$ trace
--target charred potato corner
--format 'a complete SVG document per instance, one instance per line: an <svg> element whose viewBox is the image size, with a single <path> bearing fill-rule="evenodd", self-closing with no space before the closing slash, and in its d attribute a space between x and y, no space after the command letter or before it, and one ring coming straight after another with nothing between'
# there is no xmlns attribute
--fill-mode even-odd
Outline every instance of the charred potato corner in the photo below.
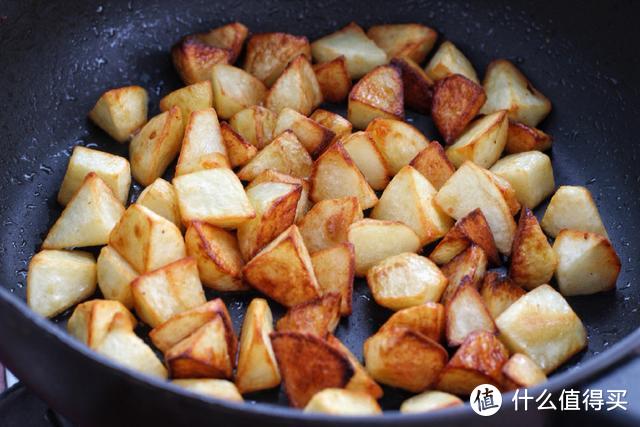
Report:
<svg viewBox="0 0 640 427"><path fill-rule="evenodd" d="M511 62L498 58L481 74L451 40L439 40L437 31L419 23L378 25L364 30L355 22L315 40L286 32L257 33L237 22L202 33L186 35L167 51L186 86L163 95L158 109L148 110L148 93L141 85L108 89L101 95L87 117L119 144L129 144L129 158L80 146L74 148L57 199L63 209L28 266L27 302L35 312L50 318L69 312L68 332L92 349L119 364L213 398L237 402L255 398L247 394L282 387L291 406L309 413L380 416L385 409L409 413L434 411L462 404L476 386L487 382L504 391L537 385L588 345L586 329L571 306L572 296L614 292L621 264L589 189L555 182L551 159L552 137L543 130L552 102ZM347 337L346 318L352 315L354 289L366 290L372 309L389 315L357 349ZM227 306L227 296L245 294L241 329L235 330ZM430 116L438 133L429 135L405 121L406 111ZM398 407L381 407L380 398L393 387L404 391L407 399ZM133 179L143 189L129 196ZM345 117L333 112L340 103ZM549 199L545 212L537 208Z"/></svg>

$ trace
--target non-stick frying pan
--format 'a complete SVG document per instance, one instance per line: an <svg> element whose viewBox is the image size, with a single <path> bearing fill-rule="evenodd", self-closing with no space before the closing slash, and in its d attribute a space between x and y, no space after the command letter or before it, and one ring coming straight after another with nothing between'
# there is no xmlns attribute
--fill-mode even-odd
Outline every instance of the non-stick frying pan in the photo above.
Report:
<svg viewBox="0 0 640 427"><path fill-rule="evenodd" d="M557 183L586 185L594 195L623 266L616 292L568 299L589 330L589 348L552 377L545 387L554 391L583 380L624 357L640 343L640 285L634 263L640 256L640 217L637 213L640 197L640 146L637 142L637 119L640 115L640 69L634 45L640 40L639 3L616 2L458 1L254 1L170 1L166 0L106 2L72 0L56 2L17 1L0 5L0 149L0 279L0 359L51 406L81 425L205 425L326 425L327 417L311 416L271 403L237 405L196 397L173 386L120 368L77 343L63 331L65 315L53 323L30 312L24 303L26 271L29 260L60 211L55 199L73 145L81 144L126 155L126 146L119 146L86 120L86 114L104 89L135 83L147 87L151 96L151 114L156 114L158 98L181 85L167 53L172 43L184 34L204 30L238 19L254 32L281 31L307 35L312 40L354 20L365 27L377 23L418 22L435 27L444 39L455 41L481 74L490 60L502 57L512 60L554 104L554 110L540 127L554 136L552 155ZM390 315L371 301L364 283L356 283L353 315L339 326L338 335L359 355L362 342ZM366 424L423 425L429 421L456 424L480 419L466 407L420 416L401 416L394 412ZM226 298L238 331L242 314L252 295ZM431 138L438 137L428 119L414 114L408 116ZM389 389L382 404L394 409L406 395ZM277 391L254 396L261 402L285 401ZM496 424L518 415L506 409L490 420ZM353 425L361 420L330 419L331 425Z"/></svg>

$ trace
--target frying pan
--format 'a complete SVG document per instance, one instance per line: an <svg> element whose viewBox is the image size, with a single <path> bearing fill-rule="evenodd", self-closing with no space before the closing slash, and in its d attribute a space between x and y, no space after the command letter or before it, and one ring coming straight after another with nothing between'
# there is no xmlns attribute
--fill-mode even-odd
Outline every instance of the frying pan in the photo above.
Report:
<svg viewBox="0 0 640 427"><path fill-rule="evenodd" d="M589 347L554 375L544 387L553 391L581 382L626 357L640 342L640 289L634 262L640 257L639 170L640 151L635 132L640 109L640 72L637 55L629 50L640 38L636 17L640 15L638 2L569 1L565 2L508 1L440 2L409 0L389 2L365 0L349 2L335 0L214 2L165 0L108 2L72 0L61 2L14 1L0 7L0 96L2 101L0 175L0 358L23 382L54 408L79 425L215 424L232 425L348 426L360 423L411 426L433 423L461 424L481 420L467 406L423 415L402 416L393 411L378 419L338 419L305 414L274 403L286 402L278 390L249 397L259 403L240 405L196 396L171 385L121 368L75 341L63 331L68 313L50 321L33 314L24 304L26 271L29 260L60 211L55 199L72 147L79 144L126 155L127 147L118 145L86 120L86 114L104 89L138 83L150 91L150 115L156 114L159 97L181 86L167 53L172 43L184 34L201 31L238 19L254 32L285 31L317 38L353 20L366 27L378 23L419 22L432 26L460 47L481 74L491 59L510 58L554 104L554 110L540 127L554 136L552 156L557 183L586 185L593 193L623 265L616 292L568 299L589 330ZM353 315L342 321L337 333L359 356L365 340L390 314L373 303L363 282L356 282ZM225 296L238 332L245 306L253 295ZM431 138L438 136L427 118L411 113L408 118ZM406 394L386 388L383 406L395 409ZM500 415L483 421L496 425L523 415L511 411L507 402Z"/></svg>

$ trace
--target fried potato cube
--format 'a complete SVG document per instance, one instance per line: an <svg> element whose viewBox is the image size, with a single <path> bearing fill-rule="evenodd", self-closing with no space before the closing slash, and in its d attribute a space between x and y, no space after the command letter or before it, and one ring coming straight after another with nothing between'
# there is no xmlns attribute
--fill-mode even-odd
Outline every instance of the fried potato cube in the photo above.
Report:
<svg viewBox="0 0 640 427"><path fill-rule="evenodd" d="M273 317L267 301L261 298L253 298L248 307L243 322L240 342L240 346L235 383L241 393L246 393L273 388L280 384L281 377L271 342L270 335L273 331Z"/></svg>
<svg viewBox="0 0 640 427"><path fill-rule="evenodd" d="M376 219L399 221L409 226L419 237L422 245L428 244L445 235L454 222L435 204L434 199L437 192L425 177L412 167L407 165L400 170L385 189L378 203L374 208L371 214L371 218Z"/></svg>
<svg viewBox="0 0 640 427"><path fill-rule="evenodd" d="M466 127L474 118L480 110L486 99L483 88L478 84L459 74L453 74L437 81L434 86L431 107L431 113L434 123L446 142L451 143L461 136ZM504 119L504 139L501 150L506 142L507 124L506 113Z"/></svg>
<svg viewBox="0 0 640 427"><path fill-rule="evenodd" d="M141 185L146 186L152 183L156 178L160 177L179 152L183 133L182 113L179 107L172 107L171 109L160 114L151 119L133 138L129 147L129 151L132 175Z"/></svg>
<svg viewBox="0 0 640 427"><path fill-rule="evenodd" d="M140 274L112 247L107 245L102 248L97 259L97 279L98 285L102 294L105 299L118 301L130 310L133 306L133 297L131 291L130 284Z"/></svg>
<svg viewBox="0 0 640 427"><path fill-rule="evenodd" d="M504 149L506 142L508 126L508 120L505 111L499 111L481 118L472 123L462 135L450 146L446 149L446 155L453 164L458 167L466 161L471 161L483 168L488 168L494 165L500 157Z"/></svg>
<svg viewBox="0 0 640 427"><path fill-rule="evenodd" d="M168 111L175 106L181 110L181 116L185 127L192 112L201 110L211 108L213 104L213 92L211 82L207 80L183 87L172 92L161 99L159 105L161 111Z"/></svg>
<svg viewBox="0 0 640 427"><path fill-rule="evenodd" d="M367 36L375 42L377 46L384 50L389 58L398 57L406 57L417 63L421 63L434 45L438 35L436 31L426 26L415 23L408 23L406 24L397 24L377 25L370 28L367 32Z"/></svg>
<svg viewBox="0 0 640 427"><path fill-rule="evenodd" d="M103 245L109 242L109 236L124 212L124 206L107 185L96 173L90 172L84 179L83 183L73 196L59 217L49 231L42 245L43 249L58 249Z"/></svg>
<svg viewBox="0 0 640 427"><path fill-rule="evenodd" d="M307 38L303 36L298 36L285 33L276 32L268 33L254 34L249 40L247 45L244 66L245 70L264 82L268 87L272 86L283 72L289 63L295 58L302 55L311 60L311 52L309 42Z"/></svg>
<svg viewBox="0 0 640 427"><path fill-rule="evenodd" d="M538 151L531 151L515 154L511 154L497 161L491 169L493 173L508 181L515 191L517 199L520 203L528 208L533 209L537 206L552 193L555 187L555 182L550 158L545 154Z"/></svg>
<svg viewBox="0 0 640 427"><path fill-rule="evenodd" d="M251 106L234 114L229 121L231 128L259 150L263 148L271 142L274 136L273 132L275 125L277 114L266 108L259 106Z"/></svg>
<svg viewBox="0 0 640 427"><path fill-rule="evenodd" d="M526 355L519 353L514 353L503 367L502 371L504 376L504 380L503 383L506 389L511 390L522 388L529 388L547 381L547 377L537 364Z"/></svg>
<svg viewBox="0 0 640 427"><path fill-rule="evenodd" d="M427 114L431 111L432 94L434 82L419 65L408 57L394 57L391 61L391 65L395 66L401 71L403 86L404 100L405 106L422 113Z"/></svg>
<svg viewBox="0 0 640 427"><path fill-rule="evenodd" d="M511 253L509 276L515 283L529 290L541 285L549 282L553 275L558 264L558 260L555 252L552 248L542 230L536 218L530 210L525 207L521 213Z"/></svg>
<svg viewBox="0 0 640 427"><path fill-rule="evenodd" d="M233 338L233 331L230 316L224 303L219 297L203 304L181 312L173 316L161 324L150 331L149 336L154 345L162 352L164 353L189 336L201 327L217 317L221 317L230 338ZM231 340L231 350L235 352L234 347L233 340Z"/></svg>
<svg viewBox="0 0 640 427"><path fill-rule="evenodd" d="M312 172L313 162L307 151L292 131L286 130L275 138L272 142L263 149L238 172L238 177L242 180L247 181L251 181L259 175L269 169L298 178L306 178L310 176Z"/></svg>
<svg viewBox="0 0 640 427"><path fill-rule="evenodd" d="M410 163L416 156L420 152L427 147L428 141L425 137L419 130L407 123L398 120L379 118L374 120L367 126L366 133L373 141L385 160L388 167L392 175L398 173L402 168Z"/></svg>
<svg viewBox="0 0 640 427"><path fill-rule="evenodd" d="M367 271L367 283L375 300L379 305L394 310L399 310L420 305L425 303L438 301L447 284L447 279L440 271L437 266L428 259L413 253L402 253L387 258L376 264Z"/></svg>
<svg viewBox="0 0 640 427"><path fill-rule="evenodd" d="M451 41L444 41L440 46L427 65L425 71L430 78L436 81L445 78L450 75L459 74L476 83L479 83L477 75L471 63L457 47Z"/></svg>
<svg viewBox="0 0 640 427"><path fill-rule="evenodd" d="M483 171L489 178L497 188L500 192L503 197L512 216L514 216L521 211L522 206L518 200L514 189L508 181L500 176L497 175L489 170L485 169Z"/></svg>
<svg viewBox="0 0 640 427"><path fill-rule="evenodd" d="M507 110L509 118L529 126L534 127L544 119L550 112L552 107L550 101L532 85L530 81L510 62L500 58L490 63L485 74L483 86L487 96L487 100L481 111L484 115L500 110Z"/></svg>
<svg viewBox="0 0 640 427"><path fill-rule="evenodd" d="M267 169L253 179L246 188L247 192L251 188L259 184L267 182L298 185L302 187L301 192L296 211L296 222L300 221L308 211L310 209L311 203L309 199L309 195L310 187L309 182L305 179L293 177L293 176L278 172L272 169Z"/></svg>
<svg viewBox="0 0 640 427"><path fill-rule="evenodd" d="M553 371L572 356L586 347L587 343L586 331L581 321L561 294L548 285L541 285L520 298L502 313L496 320L501 339L509 348L513 352L523 353L532 359L547 374Z"/></svg>
<svg viewBox="0 0 640 427"><path fill-rule="evenodd" d="M609 291L615 289L616 283L621 267L620 260L615 250L607 238L599 234L569 230L562 230L557 236L553 246L553 251L556 255L558 262L555 275L559 290L564 296L585 295Z"/></svg>
<svg viewBox="0 0 640 427"><path fill-rule="evenodd" d="M244 259L248 260L295 222L296 210L302 189L302 185L283 183L265 182L246 189L247 196L256 213L256 217L238 226L237 234L240 251Z"/></svg>
<svg viewBox="0 0 640 427"><path fill-rule="evenodd" d="M484 251L479 247L473 244L458 255L449 262L441 267L441 270L448 280L447 286L443 294L441 299L443 303L448 303L460 287L467 286L473 287L478 290L487 268L487 257Z"/></svg>
<svg viewBox="0 0 640 427"><path fill-rule="evenodd" d="M253 287L286 307L291 307L313 299L320 295L320 290L313 269L312 263L297 226L292 225L262 250L246 264L243 270L243 279Z"/></svg>
<svg viewBox="0 0 640 427"><path fill-rule="evenodd" d="M465 216L460 218L433 250L429 256L431 260L440 265L448 263L458 255L467 249L470 245L475 245L482 249L490 262L495 265L501 265L501 260L488 224L480 209L474 209Z"/></svg>
<svg viewBox="0 0 640 427"><path fill-rule="evenodd" d="M226 122L221 122L220 127L221 133L228 157L230 167L234 168L246 165L251 159L257 155L258 149L246 140L243 136L238 133Z"/></svg>
<svg viewBox="0 0 640 427"><path fill-rule="evenodd" d="M165 379L167 378L167 370L148 345L132 331L127 316L119 313L114 316L108 331L95 349L99 353L113 360L124 367L138 371L145 374Z"/></svg>
<svg viewBox="0 0 640 427"><path fill-rule="evenodd" d="M319 413L332 415L349 416L361 416L382 415L382 411L376 400L368 394L339 388L327 388L318 392L312 397L304 408L304 412L311 413Z"/></svg>
<svg viewBox="0 0 640 427"><path fill-rule="evenodd" d="M312 201L317 202L324 200L352 196L357 197L362 209L367 209L375 205L378 201L377 196L351 158L342 143L338 141L330 147L314 162L310 180L311 184L310 196Z"/></svg>
<svg viewBox="0 0 640 427"><path fill-rule="evenodd" d="M473 210L480 208L492 232L496 246L501 253L509 255L516 229L516 225L505 199L500 190L484 169L469 161L465 161L462 165L440 189L435 197L435 201L445 213L458 220Z"/></svg>
<svg viewBox="0 0 640 427"><path fill-rule="evenodd" d="M279 367L285 391L290 403L294 407L303 408L318 391L329 388L344 388L354 375L354 370L347 356L329 344L324 340L314 335L295 332L276 332L271 334L271 341Z"/></svg>
<svg viewBox="0 0 640 427"><path fill-rule="evenodd" d="M361 78L351 90L348 100L348 119L356 129L365 129L370 122L378 117L401 120L404 116L404 101L401 74L397 67L390 65L383 65L374 69Z"/></svg>
<svg viewBox="0 0 640 427"><path fill-rule="evenodd" d="M334 293L340 294L340 315L345 316L352 314L352 301L353 285L355 270L355 256L353 245L346 242L327 248L323 249L312 254L311 259L315 275L322 295L328 295Z"/></svg>
<svg viewBox="0 0 640 427"><path fill-rule="evenodd" d="M237 176L230 169L222 168L216 168L192 173L174 178L173 183L177 193L180 212L183 222L188 223L195 220L202 221L225 228L234 228L255 217L255 212Z"/></svg>
<svg viewBox="0 0 640 427"><path fill-rule="evenodd" d="M211 75L211 70L214 65L219 64L226 64L230 63L233 55L230 50L220 47L210 45L196 35L187 35L171 47L171 51L172 61L176 70L184 83L188 85L203 81L208 81Z"/></svg>
<svg viewBox="0 0 640 427"><path fill-rule="evenodd" d="M314 109L322 103L323 97L317 78L309 60L305 55L301 54L290 62L276 81L271 88L265 100L265 106L278 114L283 108L290 108L306 116L310 114Z"/></svg>
<svg viewBox="0 0 640 427"><path fill-rule="evenodd" d="M562 229L568 229L596 233L608 237L607 232L603 224L597 207L592 197L591 193L586 187L578 186L560 186L552 197L541 221L541 225L546 234L552 237L556 237Z"/></svg>
<svg viewBox="0 0 640 427"><path fill-rule="evenodd" d="M386 258L406 252L417 252L421 247L419 238L412 229L400 222L369 219L365 219L355 222L349 226L348 237L348 241L354 245L355 254L356 276L360 277L364 277L369 269Z"/></svg>
<svg viewBox="0 0 640 427"><path fill-rule="evenodd" d="M445 313L444 306L435 302L427 302L422 304L400 310L396 312L384 323L380 329L382 331L398 327L405 327L421 334L437 342L441 341L443 336L445 325Z"/></svg>
<svg viewBox="0 0 640 427"><path fill-rule="evenodd" d="M138 204L132 204L124 213L110 235L108 244L117 251L137 272L142 273L154 270L186 256L184 242L180 231L174 224L147 208Z"/></svg>
<svg viewBox="0 0 640 427"><path fill-rule="evenodd" d="M365 75L376 67L387 62L387 56L384 51L377 46L365 33L361 27L353 22L338 31L314 41L311 45L311 49L315 62L322 63L330 61L341 56L345 57L348 73L352 79L358 79Z"/></svg>
<svg viewBox="0 0 640 427"><path fill-rule="evenodd" d="M198 274L196 261L191 258L184 258L156 270L142 275L135 279L131 284L135 310L140 319L152 327L156 327L177 314L205 303L206 300Z"/></svg>
<svg viewBox="0 0 640 427"><path fill-rule="evenodd" d="M274 131L274 134L278 135L287 130L292 130L300 142L313 158L319 155L329 144L334 139L335 135L333 131L311 119L290 108L283 108L278 115Z"/></svg>
<svg viewBox="0 0 640 427"><path fill-rule="evenodd" d="M345 137L342 142L345 149L353 161L361 172L372 189L377 190L383 190L389 182L390 171L382 155L366 132L360 131Z"/></svg>
<svg viewBox="0 0 640 427"><path fill-rule="evenodd" d="M413 392L422 392L436 382L441 371L447 363L448 356L446 350L435 341L415 331L405 327L396 327L394 328L381 330L366 340L364 344L364 356L366 369L376 381L385 384Z"/></svg>
<svg viewBox="0 0 640 427"><path fill-rule="evenodd" d="M311 254L319 251L347 241L348 228L354 222L363 218L363 213L357 198L353 196L339 198L322 200L315 204L298 224L299 229L304 241L306 247Z"/></svg>
<svg viewBox="0 0 640 427"><path fill-rule="evenodd" d="M238 389L235 384L227 380L219 379L177 379L172 381L172 383L195 393L206 396L227 401L242 402L244 401Z"/></svg>
<svg viewBox="0 0 640 427"><path fill-rule="evenodd" d="M436 140L428 143L427 147L418 153L411 162L410 165L424 176L432 184L435 189L440 189L448 179L452 176L456 169L447 157L443 148Z"/></svg>
<svg viewBox="0 0 640 427"><path fill-rule="evenodd" d="M126 158L100 151L80 146L76 146L73 150L66 172L57 197L58 202L62 205L67 205L82 184L89 173L94 172L111 190L121 203L126 203L131 183L131 172L129 163Z"/></svg>
<svg viewBox="0 0 640 427"><path fill-rule="evenodd" d="M260 105L265 98L267 93L267 88L260 80L240 68L225 64L218 64L213 66L211 77L214 99L214 103L216 111L222 119L228 119L238 112L252 105Z"/></svg>
<svg viewBox="0 0 640 427"><path fill-rule="evenodd" d="M383 390L373 379L355 355L337 338L333 335L329 335L326 340L326 342L345 356L346 356L354 372L353 375L345 387L345 389L357 392L365 393L376 399L383 397Z"/></svg>
<svg viewBox="0 0 640 427"><path fill-rule="evenodd" d="M154 182L143 190L136 201L136 203L146 207L161 216L170 221L180 228L181 221L176 192L173 186L168 182L161 178L157 178Z"/></svg>
<svg viewBox="0 0 640 427"><path fill-rule="evenodd" d="M334 103L339 103L344 101L349 93L352 86L351 76L349 75L347 60L343 54L331 60L319 64L313 65L313 69L323 96L324 101Z"/></svg>
<svg viewBox="0 0 640 427"><path fill-rule="evenodd" d="M477 331L485 331L496 334L497 330L493 319L484 303L482 298L474 286L470 285L463 285L458 287L453 295L447 303L445 308L446 312L446 332L447 342L450 347L454 347L462 344L468 335Z"/></svg>
<svg viewBox="0 0 640 427"><path fill-rule="evenodd" d="M525 290L513 282L509 277L503 276L496 272L488 272L484 277L480 292L483 299L484 303L493 319L497 319L499 315L522 296L526 294Z"/></svg>
<svg viewBox="0 0 640 427"><path fill-rule="evenodd" d="M148 101L148 95L146 90L139 86L127 86L109 90L101 95L94 107L89 113L89 117L96 125L102 129L118 142L123 143L127 141L138 129L142 128L147 121Z"/></svg>
<svg viewBox="0 0 640 427"><path fill-rule="evenodd" d="M333 112L318 108L309 117L309 118L329 129L334 133L334 138L332 142L339 140L349 135L352 130L352 124L345 118Z"/></svg>
<svg viewBox="0 0 640 427"><path fill-rule="evenodd" d="M212 108L207 108L201 110L192 112L188 118L188 122L185 131L176 167L175 176L183 175L201 170L207 168L217 167L212 164L212 155L215 161L216 154L223 158L217 161L223 167L229 167L226 147L224 143L216 111ZM208 163L211 167L205 167Z"/></svg>
<svg viewBox="0 0 640 427"><path fill-rule="evenodd" d="M199 39L210 46L226 49L230 51L229 62L232 63L236 61L241 51L245 40L249 32L248 28L240 22L233 22L204 33L198 33L194 35Z"/></svg>
<svg viewBox="0 0 640 427"><path fill-rule="evenodd" d="M405 400L400 407L400 413L421 413L430 412L442 409L463 405L464 403L461 399L454 395L436 390L429 390Z"/></svg>
<svg viewBox="0 0 640 427"><path fill-rule="evenodd" d="M528 126L524 124L510 120L507 141L505 148L505 152L512 154L529 151L545 151L551 148L552 142L551 136L536 128Z"/></svg>
<svg viewBox="0 0 640 427"><path fill-rule="evenodd" d="M435 388L441 391L463 396L470 395L474 388L481 384L490 384L500 388L502 383L502 368L509 358L509 352L498 338L492 333L485 331L476 331L468 336L458 349L442 372Z"/></svg>
<svg viewBox="0 0 640 427"><path fill-rule="evenodd" d="M276 331L280 332L284 332L288 331L312 334L324 339L335 330L340 319L340 306L341 296L337 293L329 293L315 299L291 307L284 316L280 318L276 324Z"/></svg>
<svg viewBox="0 0 640 427"><path fill-rule="evenodd" d="M70 334L86 345L91 348L96 348L108 333L109 329L114 317L118 314L122 316L122 321L129 326L129 330L132 332L136 324L136 320L126 307L117 301L95 299L78 305L69 319L67 325L67 329Z"/></svg>

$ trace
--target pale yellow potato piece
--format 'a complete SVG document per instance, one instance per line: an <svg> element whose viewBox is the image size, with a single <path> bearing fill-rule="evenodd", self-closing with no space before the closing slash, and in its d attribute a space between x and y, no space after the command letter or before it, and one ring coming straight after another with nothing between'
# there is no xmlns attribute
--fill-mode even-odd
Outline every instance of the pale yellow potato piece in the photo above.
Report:
<svg viewBox="0 0 640 427"><path fill-rule="evenodd" d="M420 152L427 147L428 141L420 131L407 123L397 120L380 118L371 122L366 130L367 135L371 138L385 160L389 168L392 175L398 173L402 168L410 163L416 156Z"/></svg>
<svg viewBox="0 0 640 427"><path fill-rule="evenodd" d="M240 68L224 64L217 64L212 69L211 79L214 97L214 104L217 114L224 119L229 119L237 112L249 106L261 104L267 93L267 88L260 80Z"/></svg>
<svg viewBox="0 0 640 427"><path fill-rule="evenodd" d="M502 195L512 216L515 216L521 209L521 205L517 198L515 191L509 182L505 179L499 176L487 169L483 170L483 171L490 179L493 183L498 189Z"/></svg>
<svg viewBox="0 0 640 427"><path fill-rule="evenodd" d="M304 54L300 54L288 64L271 88L265 100L265 106L276 113L278 113L285 108L290 108L306 116L307 116L318 106L323 102L323 96L317 78L309 60Z"/></svg>
<svg viewBox="0 0 640 427"><path fill-rule="evenodd" d="M386 52L388 58L401 57L406 57L419 64L423 61L428 53L433 47L437 38L437 32L426 26L414 23L409 23L405 24L395 24L377 25L369 28L366 35L373 40L378 46Z"/></svg>
<svg viewBox="0 0 640 427"><path fill-rule="evenodd" d="M337 293L341 296L340 309L340 314L344 316L352 314L352 301L353 285L355 270L355 252L352 244L345 242L316 252L311 255L311 260L316 278L322 295L326 295L330 293Z"/></svg>
<svg viewBox="0 0 640 427"><path fill-rule="evenodd" d="M492 333L497 333L494 321L490 313L486 307L482 298L474 286L470 285L460 284L454 294L446 303L446 336L449 347L454 347L462 344L471 333L478 331L486 331Z"/></svg>
<svg viewBox="0 0 640 427"><path fill-rule="evenodd" d="M197 394L227 401L240 402L244 401L239 391L233 383L227 380L221 379L174 379L172 383Z"/></svg>
<svg viewBox="0 0 640 427"><path fill-rule="evenodd" d="M361 172L372 189L377 190L383 190L389 182L390 171L383 157L373 142L365 132L360 131L347 136L342 141L345 149L353 161Z"/></svg>
<svg viewBox="0 0 640 427"><path fill-rule="evenodd" d="M484 168L488 168L495 164L501 156L507 141L508 127L508 118L505 111L499 111L481 118L471 123L461 136L450 146L446 149L446 154L449 160L457 167L468 160L473 162Z"/></svg>
<svg viewBox="0 0 640 427"><path fill-rule="evenodd" d="M183 175L189 173L201 170L203 162L206 163L207 159L213 155L218 154L226 160L227 154L216 112L213 108L204 109L192 112L188 117L187 125L185 130L180 152L176 166L175 176ZM225 164L224 159L218 162Z"/></svg>
<svg viewBox="0 0 640 427"><path fill-rule="evenodd" d="M261 80L268 86L272 86L277 79L283 72L288 64L298 56L303 55L311 60L311 55L309 41L305 36L301 36L280 32L273 32L269 33L263 33L253 34L247 44L244 65L244 69Z"/></svg>
<svg viewBox="0 0 640 427"><path fill-rule="evenodd" d="M122 327L128 327L132 332L137 322L127 308L118 301L114 301L95 299L78 305L69 319L67 323L67 329L70 334L86 345L91 348L96 348L106 336L113 320L115 316L119 314L123 323Z"/></svg>
<svg viewBox="0 0 640 427"><path fill-rule="evenodd" d="M586 187L565 185L558 188L552 197L541 221L541 225L544 231L551 237L556 237L562 229L569 229L579 231L592 232L608 237L608 235L602 221L597 207L589 190Z"/></svg>
<svg viewBox="0 0 640 427"><path fill-rule="evenodd" d="M399 310L392 314L380 328L380 330L390 329L400 327L406 327L427 337L437 342L441 342L444 335L445 323L445 309L442 304L435 302L427 302L422 304Z"/></svg>
<svg viewBox="0 0 640 427"><path fill-rule="evenodd" d="M352 129L352 124L345 118L333 112L318 108L309 117L309 118L324 126L334 132L334 142L349 135Z"/></svg>
<svg viewBox="0 0 640 427"><path fill-rule="evenodd" d="M383 65L374 69L361 78L353 87L348 98L348 110L347 117L356 129L365 129L370 122L377 118L404 119L404 106L403 85L400 70L393 65Z"/></svg>
<svg viewBox="0 0 640 427"><path fill-rule="evenodd" d="M445 41L440 46L427 65L425 71L430 78L434 80L438 80L454 74L459 74L478 84L479 82L477 75L471 63L457 47L451 41Z"/></svg>
<svg viewBox="0 0 640 427"><path fill-rule="evenodd" d="M211 81L205 80L178 89L170 93L160 100L159 106L161 111L167 111L175 106L181 109L183 125L185 127L192 112L201 110L211 108L213 104L213 94Z"/></svg>
<svg viewBox="0 0 640 427"><path fill-rule="evenodd" d="M102 248L97 259L97 279L99 288L105 299L118 301L130 310L133 306L133 297L131 291L130 284L139 274L115 249L107 245Z"/></svg>
<svg viewBox="0 0 640 427"><path fill-rule="evenodd" d="M518 201L523 205L533 210L537 206L552 193L555 187L555 183L551 161L547 155L539 151L529 151L526 152L508 155L496 162L491 169L491 172L507 180L515 191Z"/></svg>
<svg viewBox="0 0 640 427"><path fill-rule="evenodd" d="M547 381L547 377L537 364L526 355L519 353L514 353L503 367L502 371L505 377L505 382L511 389L520 388L527 388L536 386Z"/></svg>
<svg viewBox="0 0 640 427"><path fill-rule="evenodd" d="M170 221L179 227L182 225L180 215L176 192L172 184L162 178L158 178L150 185L143 190L136 201L136 203L146 207L161 216Z"/></svg>
<svg viewBox="0 0 640 427"><path fill-rule="evenodd" d="M274 131L274 135L278 135L287 130L293 131L295 135L311 156L317 156L325 149L334 138L334 132L324 126L294 110L288 107L282 109L278 115Z"/></svg>
<svg viewBox="0 0 640 427"><path fill-rule="evenodd" d="M402 402L400 409L400 413L422 413L434 411L451 407L460 406L465 403L458 397L452 394L435 390L429 390L417 395L416 395Z"/></svg>
<svg viewBox="0 0 640 427"><path fill-rule="evenodd" d="M273 131L275 126L277 115L272 111L266 108L259 106L252 106L238 112L231 117L229 123L233 130L243 137L256 148L261 149L270 143L275 135Z"/></svg>
<svg viewBox="0 0 640 427"><path fill-rule="evenodd" d="M382 415L382 410L375 399L366 393L337 388L327 388L316 393L307 404L304 409L304 412L311 413L318 413L343 416L361 416Z"/></svg>
<svg viewBox="0 0 640 427"><path fill-rule="evenodd" d="M308 180L294 177L293 176L278 172L272 169L267 169L253 179L246 188L247 191L254 186L266 182L282 183L300 185L302 188L296 211L296 217L295 221L299 222L305 215L309 211L311 204L309 197L310 186Z"/></svg>
<svg viewBox="0 0 640 427"><path fill-rule="evenodd" d="M133 134L147 122L148 100L147 90L139 86L129 86L109 90L103 93L89 114L89 118L118 142L123 143L127 141Z"/></svg>
<svg viewBox="0 0 640 427"><path fill-rule="evenodd" d="M363 218L363 213L357 198L353 196L322 200L315 204L298 224L300 231L306 246L310 253L314 253L318 251L347 241L348 228L353 222Z"/></svg>

